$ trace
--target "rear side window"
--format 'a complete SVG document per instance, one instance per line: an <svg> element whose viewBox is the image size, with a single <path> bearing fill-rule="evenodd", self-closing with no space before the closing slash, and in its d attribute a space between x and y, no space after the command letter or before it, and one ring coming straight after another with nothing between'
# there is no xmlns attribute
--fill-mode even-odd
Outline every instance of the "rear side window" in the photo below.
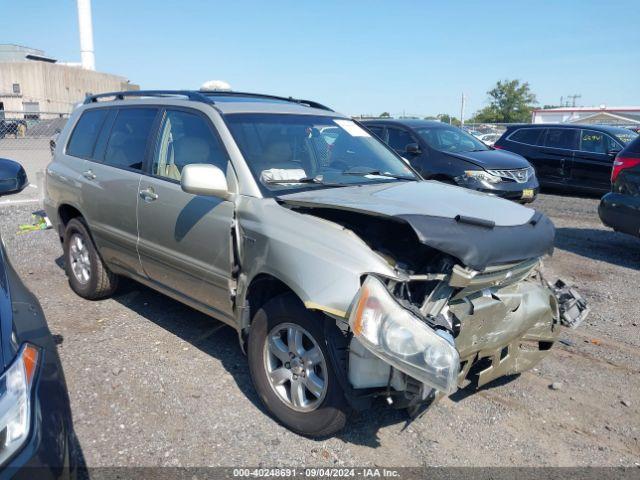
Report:
<svg viewBox="0 0 640 480"><path fill-rule="evenodd" d="M119 110L110 133L103 163L116 167L141 170L143 165L146 148L150 132L158 110L154 108L126 108Z"/></svg>
<svg viewBox="0 0 640 480"><path fill-rule="evenodd" d="M106 117L107 113L107 109L95 109L86 111L82 114L74 129L66 149L66 154L83 158L92 158L93 153L96 140Z"/></svg>
<svg viewBox="0 0 640 480"><path fill-rule="evenodd" d="M519 129L509 136L509 140L515 141L520 143L537 146L541 144L540 139L542 132L545 130L541 128L527 128L523 129Z"/></svg>
<svg viewBox="0 0 640 480"><path fill-rule="evenodd" d="M569 129L549 128L545 140L545 146L553 148L565 149L578 150L578 138L579 130L575 129Z"/></svg>
<svg viewBox="0 0 640 480"><path fill-rule="evenodd" d="M609 148L609 138L604 133L591 130L581 130L580 146L580 150L592 153L605 154Z"/></svg>

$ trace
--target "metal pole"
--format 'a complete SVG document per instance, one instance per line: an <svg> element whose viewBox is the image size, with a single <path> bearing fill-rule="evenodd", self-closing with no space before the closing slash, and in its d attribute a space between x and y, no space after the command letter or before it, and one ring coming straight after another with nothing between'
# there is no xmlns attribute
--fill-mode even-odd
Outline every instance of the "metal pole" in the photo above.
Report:
<svg viewBox="0 0 640 480"><path fill-rule="evenodd" d="M462 92L461 103L460 125L462 128L464 125L464 118L465 100L465 96L464 92Z"/></svg>
<svg viewBox="0 0 640 480"><path fill-rule="evenodd" d="M80 39L81 58L82 68L90 70L95 70L95 61L93 39L91 7L91 0L77 0L78 19Z"/></svg>

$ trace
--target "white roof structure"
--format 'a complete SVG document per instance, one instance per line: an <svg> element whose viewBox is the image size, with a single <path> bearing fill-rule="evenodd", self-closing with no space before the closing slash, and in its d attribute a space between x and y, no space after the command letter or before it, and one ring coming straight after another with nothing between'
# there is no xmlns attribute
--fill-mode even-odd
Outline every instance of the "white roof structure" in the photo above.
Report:
<svg viewBox="0 0 640 480"><path fill-rule="evenodd" d="M608 124L629 125L640 124L640 106L621 106L609 107L602 105L598 107L564 107L545 109L535 109L532 113L532 123L544 124L545 123L571 123Z"/></svg>

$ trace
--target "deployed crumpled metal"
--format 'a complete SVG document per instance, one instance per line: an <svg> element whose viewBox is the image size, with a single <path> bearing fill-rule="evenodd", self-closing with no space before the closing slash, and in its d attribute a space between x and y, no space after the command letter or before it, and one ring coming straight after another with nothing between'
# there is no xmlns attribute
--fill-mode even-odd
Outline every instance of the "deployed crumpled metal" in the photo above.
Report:
<svg viewBox="0 0 640 480"><path fill-rule="evenodd" d="M559 304L560 320L562 325L572 328L577 328L587 316L590 310L586 300L575 289L570 287L563 280L559 279L552 285L548 283L548 287L554 292Z"/></svg>

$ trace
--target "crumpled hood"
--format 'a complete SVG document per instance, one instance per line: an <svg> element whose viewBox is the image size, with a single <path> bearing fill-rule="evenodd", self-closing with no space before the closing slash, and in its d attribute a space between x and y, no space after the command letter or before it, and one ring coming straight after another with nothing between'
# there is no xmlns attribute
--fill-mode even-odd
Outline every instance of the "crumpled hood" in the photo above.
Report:
<svg viewBox="0 0 640 480"><path fill-rule="evenodd" d="M322 205L387 216L412 215L421 215L453 219L458 215L476 218L492 222L497 226L510 226L526 224L532 217L536 211L513 202L471 190L434 181L420 181L418 182L399 182L313 190L299 193L280 195L278 199L287 203L305 206L315 206Z"/></svg>
<svg viewBox="0 0 640 480"><path fill-rule="evenodd" d="M503 150L493 149L484 151L468 152L441 152L444 154L470 162L485 169L493 169L497 170L504 169L519 169L526 168L530 166L529 162L523 157L515 153Z"/></svg>
<svg viewBox="0 0 640 480"><path fill-rule="evenodd" d="M293 207L343 210L387 218L408 223L415 232L420 242L457 258L465 265L480 271L488 266L537 258L553 251L555 230L551 221L541 213L513 202L478 192L433 181L400 182L322 189L290 194L281 195L276 199L281 203Z"/></svg>

